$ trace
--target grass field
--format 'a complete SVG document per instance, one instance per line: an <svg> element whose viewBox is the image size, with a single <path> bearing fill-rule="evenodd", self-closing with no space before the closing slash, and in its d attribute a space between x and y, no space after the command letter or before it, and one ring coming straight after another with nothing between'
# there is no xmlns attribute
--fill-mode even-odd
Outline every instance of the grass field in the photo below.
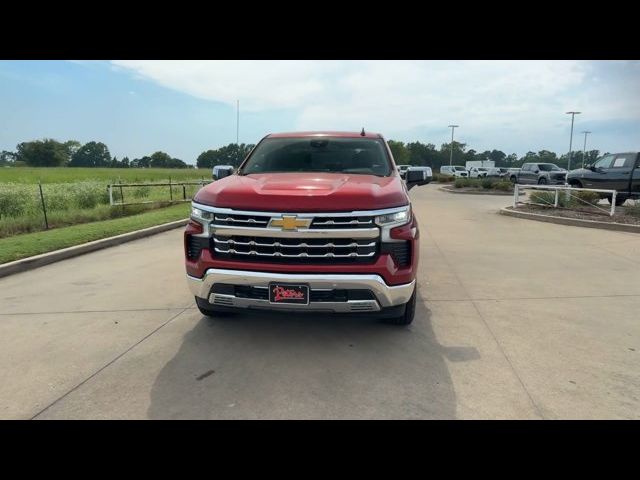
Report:
<svg viewBox="0 0 640 480"><path fill-rule="evenodd" d="M72 168L66 167L44 168L6 168L0 167L0 184L7 183L36 184L40 181L44 184L55 183L72 183L82 181L94 181L106 184L120 181L130 183L168 181L170 177L174 181L211 179L211 171L207 169L168 169L150 168L146 169L122 168Z"/></svg>
<svg viewBox="0 0 640 480"><path fill-rule="evenodd" d="M42 191L49 229L137 214L145 210L164 207L171 201L192 198L201 185L172 186L141 186L116 188L112 191L115 202L146 204L122 207L110 205L107 185L114 182L133 183L149 183L191 181L210 181L209 170L149 169L65 168L15 168L0 170L0 238L45 230L44 210L37 180L42 180Z"/></svg>
<svg viewBox="0 0 640 480"><path fill-rule="evenodd" d="M43 253L137 230L189 217L190 208L189 204L178 204L166 208L158 209L139 214L121 218L78 225L39 232L20 235L0 239L0 264Z"/></svg>

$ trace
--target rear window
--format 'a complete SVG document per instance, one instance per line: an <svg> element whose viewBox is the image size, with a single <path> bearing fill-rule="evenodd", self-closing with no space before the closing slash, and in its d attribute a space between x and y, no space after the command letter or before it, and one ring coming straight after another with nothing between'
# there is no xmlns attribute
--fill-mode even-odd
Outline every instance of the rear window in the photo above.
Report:
<svg viewBox="0 0 640 480"><path fill-rule="evenodd" d="M611 166L613 168L632 168L636 157L636 153L627 153L625 154L617 154Z"/></svg>
<svg viewBox="0 0 640 480"><path fill-rule="evenodd" d="M268 138L261 141L241 168L240 174L276 173L281 172L313 172L363 174L382 176L389 176L392 171L383 140L367 138L359 139L354 138L309 137L305 138Z"/></svg>

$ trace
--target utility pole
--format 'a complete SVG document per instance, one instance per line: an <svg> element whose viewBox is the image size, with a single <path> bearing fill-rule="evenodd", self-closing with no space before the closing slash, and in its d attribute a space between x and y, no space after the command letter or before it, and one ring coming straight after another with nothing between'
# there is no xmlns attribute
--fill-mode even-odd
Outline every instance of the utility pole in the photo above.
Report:
<svg viewBox="0 0 640 480"><path fill-rule="evenodd" d="M587 135L591 133L593 133L589 131L583 131L584 135L583 155L582 162L582 168L584 168L585 162L586 151L586 147Z"/></svg>
<svg viewBox="0 0 640 480"><path fill-rule="evenodd" d="M576 114L580 114L582 112L573 111L569 111L571 112L566 112L566 114L571 114L572 116L571 126L570 143L568 165L567 171L571 171L572 148L572 138L573 134L574 118Z"/></svg>
<svg viewBox="0 0 640 480"><path fill-rule="evenodd" d="M451 141L450 158L450 167L452 164L453 151L454 133L454 129L460 126L458 125L449 125L448 127L452 129Z"/></svg>

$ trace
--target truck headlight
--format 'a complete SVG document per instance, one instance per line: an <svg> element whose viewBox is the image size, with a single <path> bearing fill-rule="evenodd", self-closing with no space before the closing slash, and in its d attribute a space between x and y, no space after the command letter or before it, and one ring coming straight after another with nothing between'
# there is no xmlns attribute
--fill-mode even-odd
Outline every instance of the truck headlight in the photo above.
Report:
<svg viewBox="0 0 640 480"><path fill-rule="evenodd" d="M403 225L407 223L411 220L411 208L409 204L405 209L398 212L377 216L375 219L375 223L380 226L398 226Z"/></svg>
<svg viewBox="0 0 640 480"><path fill-rule="evenodd" d="M191 216L202 220L209 221L213 220L214 216L213 212L209 212L198 208L193 206L192 207Z"/></svg>

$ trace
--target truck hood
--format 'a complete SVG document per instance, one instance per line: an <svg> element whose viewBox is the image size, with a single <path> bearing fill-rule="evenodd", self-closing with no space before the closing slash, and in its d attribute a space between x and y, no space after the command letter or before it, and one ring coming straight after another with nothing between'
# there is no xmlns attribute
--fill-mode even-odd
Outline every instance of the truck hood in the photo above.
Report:
<svg viewBox="0 0 640 480"><path fill-rule="evenodd" d="M198 191L194 198L195 202L211 206L253 211L304 212L319 211L326 212L382 209L406 205L409 201L402 179L398 176L386 177L379 177L371 175L353 175L338 173L277 173L240 175L232 175L212 183Z"/></svg>

